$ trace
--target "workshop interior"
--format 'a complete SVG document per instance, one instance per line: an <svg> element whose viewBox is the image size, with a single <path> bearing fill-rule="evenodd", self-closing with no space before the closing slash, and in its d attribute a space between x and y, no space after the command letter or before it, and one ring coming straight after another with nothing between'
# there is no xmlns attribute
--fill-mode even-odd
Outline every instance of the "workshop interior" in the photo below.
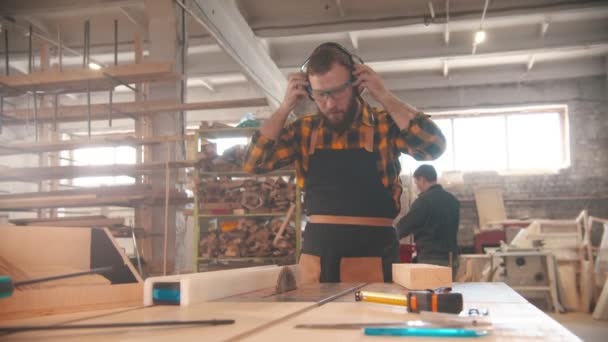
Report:
<svg viewBox="0 0 608 342"><path fill-rule="evenodd" d="M376 341L464 339L495 341L605 341L608 323L608 0L337 0L1 0L0 5L0 341Z"/></svg>

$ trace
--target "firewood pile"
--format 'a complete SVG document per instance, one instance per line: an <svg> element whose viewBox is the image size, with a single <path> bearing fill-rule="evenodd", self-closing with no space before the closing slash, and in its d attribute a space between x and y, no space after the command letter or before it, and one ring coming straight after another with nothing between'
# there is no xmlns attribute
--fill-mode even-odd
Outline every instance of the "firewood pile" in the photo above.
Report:
<svg viewBox="0 0 608 342"><path fill-rule="evenodd" d="M233 214L256 213L286 212L291 202L295 202L295 182L291 179L288 181L281 177L268 177L264 180L256 179L231 179L228 177L219 177L215 178L205 178L197 183L197 190L199 195L200 205L200 212L203 214Z"/></svg>
<svg viewBox="0 0 608 342"><path fill-rule="evenodd" d="M267 219L243 219L239 220L235 228L229 231L222 231L222 229L207 233L206 236L202 236L199 245L199 250L200 256L205 258L228 257L277 257L290 256L295 253L296 235L295 227L293 222L289 222L281 237L278 239L277 243L273 245L273 241L283 222L283 218L269 220Z"/></svg>
<svg viewBox="0 0 608 342"><path fill-rule="evenodd" d="M216 144L208 142L203 144L198 156L199 164L199 168L203 171L216 172L239 171L243 171L243 165L246 152L246 145L236 145L224 151L223 155L218 155Z"/></svg>

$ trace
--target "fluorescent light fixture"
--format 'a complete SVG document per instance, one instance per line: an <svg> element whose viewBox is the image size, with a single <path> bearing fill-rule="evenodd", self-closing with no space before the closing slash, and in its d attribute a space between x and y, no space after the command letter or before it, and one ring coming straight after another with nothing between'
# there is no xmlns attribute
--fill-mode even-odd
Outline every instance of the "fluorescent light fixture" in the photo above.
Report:
<svg viewBox="0 0 608 342"><path fill-rule="evenodd" d="M101 68L102 67L98 64L93 62L90 62L88 65L89 68L93 70L100 70Z"/></svg>
<svg viewBox="0 0 608 342"><path fill-rule="evenodd" d="M475 32L474 41L476 45L484 42L486 38L486 34L484 30L482 29L479 30Z"/></svg>

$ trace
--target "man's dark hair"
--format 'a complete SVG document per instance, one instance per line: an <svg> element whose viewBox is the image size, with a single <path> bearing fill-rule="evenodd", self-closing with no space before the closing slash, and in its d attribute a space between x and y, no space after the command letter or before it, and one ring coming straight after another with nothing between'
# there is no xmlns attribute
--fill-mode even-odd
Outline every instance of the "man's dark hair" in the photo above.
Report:
<svg viewBox="0 0 608 342"><path fill-rule="evenodd" d="M414 178L419 178L421 177L431 182L436 182L437 180L437 174L435 168L431 165L430 165L424 164L426 165L422 165L415 170L414 174Z"/></svg>
<svg viewBox="0 0 608 342"><path fill-rule="evenodd" d="M338 44L334 43L324 43L317 47L306 61L302 67L303 71L305 71L307 75L316 74L323 74L330 70L331 66L335 63L342 65L352 72L354 69L354 63L353 56L344 48Z"/></svg>

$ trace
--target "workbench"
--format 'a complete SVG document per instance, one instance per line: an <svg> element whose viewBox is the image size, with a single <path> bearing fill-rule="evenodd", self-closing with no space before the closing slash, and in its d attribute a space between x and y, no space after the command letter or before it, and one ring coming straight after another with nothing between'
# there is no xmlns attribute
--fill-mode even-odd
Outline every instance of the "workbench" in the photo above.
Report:
<svg viewBox="0 0 608 342"><path fill-rule="evenodd" d="M383 322L392 322L402 320L417 320L417 314L407 313L405 307L354 301L354 291L361 290L402 294L405 290L396 284L342 284L321 284L301 286L298 290L280 295L273 295L267 289L188 306L153 306L85 312L6 321L0 322L0 326L110 323L123 322L147 322L161 320L234 319L235 324L215 326L191 326L132 328L117 328L23 332L0 336L2 341L144 341L223 341L227 340L266 341L285 340L292 341L397 341L400 337L381 337L365 336L361 329L339 330L294 328L296 324ZM580 341L580 339L503 283L455 283L453 291L463 293L465 311L471 308L488 308L494 329L490 335L474 339L481 341ZM439 340L440 338L409 337L410 340Z"/></svg>

